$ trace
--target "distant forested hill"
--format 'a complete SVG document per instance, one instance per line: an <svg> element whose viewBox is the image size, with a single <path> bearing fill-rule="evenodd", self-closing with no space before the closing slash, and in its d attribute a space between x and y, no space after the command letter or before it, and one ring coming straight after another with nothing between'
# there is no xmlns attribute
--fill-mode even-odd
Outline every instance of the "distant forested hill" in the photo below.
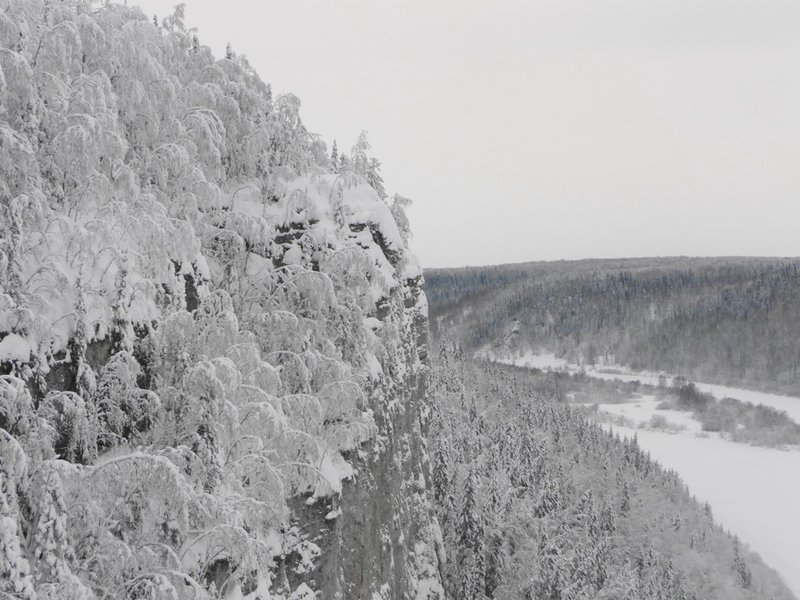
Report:
<svg viewBox="0 0 800 600"><path fill-rule="evenodd" d="M547 349L576 362L612 362L638 369L660 369L700 379L788 392L800 391L800 259L749 258L676 258L565 261L426 271L426 278L433 330L445 328L465 347L475 350L487 346L512 353L524 349Z"/></svg>
<svg viewBox="0 0 800 600"><path fill-rule="evenodd" d="M710 506L696 503L676 473L660 467L639 446L636 438L622 440L587 420L579 407L563 402L554 390L552 374L470 360L445 343L434 353L436 366L430 387L434 398L430 443L432 458L431 481L447 559L440 562L449 598L457 599L594 600L787 600L794 597L770 568L712 521Z"/></svg>

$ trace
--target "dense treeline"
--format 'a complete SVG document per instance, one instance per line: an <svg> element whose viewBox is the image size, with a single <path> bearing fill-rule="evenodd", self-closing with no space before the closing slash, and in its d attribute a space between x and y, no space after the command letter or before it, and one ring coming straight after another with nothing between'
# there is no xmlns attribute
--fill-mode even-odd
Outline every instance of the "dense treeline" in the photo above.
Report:
<svg viewBox="0 0 800 600"><path fill-rule="evenodd" d="M764 446L800 445L800 425L794 421L784 412L768 406L727 398L717 401L712 395L699 391L695 385L677 378L669 388L660 387L655 390L658 397L662 398L658 408L691 411L693 418L701 423L703 431L723 433L728 439Z"/></svg>
<svg viewBox="0 0 800 600"><path fill-rule="evenodd" d="M696 379L754 386L787 392L797 391L800 384L800 347L796 342L800 328L800 262L786 259L636 259L619 261L580 261L438 271L426 274L433 328L452 329L469 318L471 326L460 329L460 341L472 350L489 346L500 353L546 349L575 362L624 364L636 369L664 370ZM510 278L513 282L495 289L484 284L488 281L500 284Z"/></svg>
<svg viewBox="0 0 800 600"><path fill-rule="evenodd" d="M490 598L647 600L664 599L776 599L793 597L770 569L712 522L710 507L697 504L674 472L664 470L639 448L636 440L622 440L583 418L581 411L559 400L560 392L551 375L467 360L449 345L441 345L431 389L436 398L431 431L432 483L445 550L443 575L450 597L468 600Z"/></svg>

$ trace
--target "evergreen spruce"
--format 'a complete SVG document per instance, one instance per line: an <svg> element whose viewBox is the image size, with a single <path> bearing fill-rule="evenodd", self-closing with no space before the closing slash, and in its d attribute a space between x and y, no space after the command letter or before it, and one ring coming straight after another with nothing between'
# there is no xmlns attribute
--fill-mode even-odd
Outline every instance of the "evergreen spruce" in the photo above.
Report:
<svg viewBox="0 0 800 600"><path fill-rule="evenodd" d="M340 164L339 159L338 149L336 140L334 139L332 146L331 154L330 159L332 167L335 172L338 172Z"/></svg>
<svg viewBox="0 0 800 600"><path fill-rule="evenodd" d="M4 594L24 600L31 600L35 599L35 594L28 561L23 551L18 529L16 514L12 510L8 499L10 495L15 493L9 484L7 476L0 461L0 598Z"/></svg>

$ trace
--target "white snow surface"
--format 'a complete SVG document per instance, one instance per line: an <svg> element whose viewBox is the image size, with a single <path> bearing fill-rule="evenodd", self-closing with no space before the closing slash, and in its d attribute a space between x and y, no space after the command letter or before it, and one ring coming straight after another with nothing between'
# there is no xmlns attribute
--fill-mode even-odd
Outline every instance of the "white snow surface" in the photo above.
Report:
<svg viewBox="0 0 800 600"><path fill-rule="evenodd" d="M569 370L570 364L563 359L556 357L555 354L547 352L537 353L528 352L521 356L511 359L496 359L497 361L521 367L538 369L543 370Z"/></svg>
<svg viewBox="0 0 800 600"><path fill-rule="evenodd" d="M14 333L10 333L0 340L0 362L7 361L13 361L26 362L30 359L31 351L30 344L22 337Z"/></svg>
<svg viewBox="0 0 800 600"><path fill-rule="evenodd" d="M697 434L702 432L702 424L691 416L691 413L685 411L657 409L658 405L661 401L652 395L641 396L630 402L599 404L598 411L627 419L638 429L651 429L651 419L655 416L663 417L668 424L670 429L683 430Z"/></svg>

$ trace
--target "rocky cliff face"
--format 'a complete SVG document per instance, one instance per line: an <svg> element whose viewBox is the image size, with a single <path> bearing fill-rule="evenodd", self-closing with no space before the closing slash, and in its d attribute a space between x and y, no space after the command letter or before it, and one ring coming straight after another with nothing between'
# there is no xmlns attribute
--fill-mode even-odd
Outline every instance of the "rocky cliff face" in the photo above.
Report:
<svg viewBox="0 0 800 600"><path fill-rule="evenodd" d="M345 486L342 503L344 508L335 539L338 544L342 598L369 597L368 593L379 583L380 597L391 598L407 597L425 599L444 598L439 583L437 546L438 528L429 502L428 487L429 475L427 450L425 444L428 414L425 370L423 366L425 346L418 346L420 330L426 326L424 318L406 309L401 312L406 346L396 360L396 373L383 391L374 395L379 435L370 452L362 453L355 462L358 477L352 486ZM412 281L396 296L395 302L419 295L418 281Z"/></svg>
<svg viewBox="0 0 800 600"><path fill-rule="evenodd" d="M294 96L275 98L243 59L217 59L184 29L180 9L157 26L131 7L111 5L91 10L87 2L12 1L0 16L0 215L0 552L0 592L22 598L357 598L440 598L435 524L427 497L427 455L424 447L427 308L420 286L422 272L407 247L400 202L385 202L368 183L363 144L345 165L331 163L321 143L303 128Z"/></svg>
<svg viewBox="0 0 800 600"><path fill-rule="evenodd" d="M438 560L442 547L428 492L429 466L425 442L429 413L427 392L427 304L422 288L421 272L405 250L388 215L370 215L367 211L358 213L362 222L349 222L347 228L359 246L380 253L386 272L391 273L391 283L373 295L375 302L365 321L380 342L381 349L366 387L367 401L376 426L376 435L360 446L344 452L344 456L353 469L353 477L343 482L340 496L318 499L312 494L295 498L291 503L296 523L304 530L308 539L320 547L320 558L309 575L325 598L416 598L430 600L445 597L439 579ZM311 217L309 229L296 223L285 239L287 244L309 244L323 218ZM289 556L282 566L288 581L301 581L309 576L298 572L297 556ZM350 199L346 191L342 199L346 208Z"/></svg>
<svg viewBox="0 0 800 600"><path fill-rule="evenodd" d="M293 504L298 522L321 524L310 536L323 550L313 576L319 583L323 598L413 598L426 599L445 598L439 579L439 555L443 550L428 491L429 469L425 438L429 412L426 391L427 376L425 335L427 331L418 279L409 281L393 295L391 302L412 302L411 308L398 310L404 339L387 370L387 375L376 382L370 395L371 406L375 412L378 433L376 439L345 455L355 471L354 479L344 483L341 498L308 504L299 497ZM335 520L323 521L329 511L341 512ZM384 326L394 326L390 319Z"/></svg>

